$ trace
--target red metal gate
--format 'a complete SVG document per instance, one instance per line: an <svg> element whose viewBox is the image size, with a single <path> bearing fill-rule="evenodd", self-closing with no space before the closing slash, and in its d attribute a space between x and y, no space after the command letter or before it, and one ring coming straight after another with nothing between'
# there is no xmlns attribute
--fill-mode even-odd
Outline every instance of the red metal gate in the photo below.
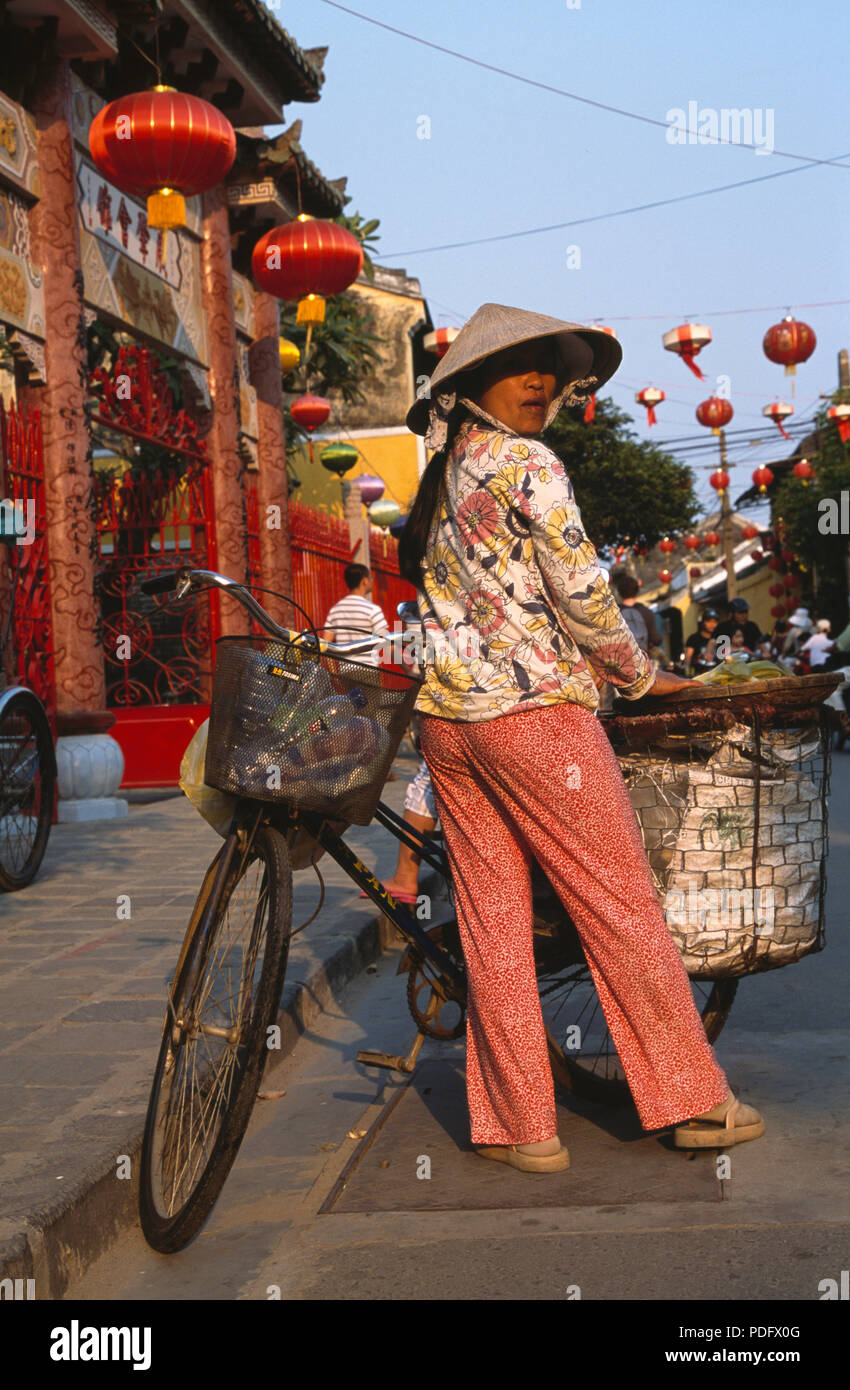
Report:
<svg viewBox="0 0 850 1390"><path fill-rule="evenodd" d="M170 596L145 596L137 590L140 580L181 565L215 570L214 513L205 442L199 439L196 424L185 411L176 409L167 381L150 350L137 346L121 347L110 368L98 367L92 374L92 422L95 441L107 446L95 451L94 489L100 557L96 584L100 605L108 706L115 711L117 722L111 731L125 755L124 787L175 785L180 761L191 734L208 715L214 642L219 630L216 596L190 597L176 606Z"/></svg>
<svg viewBox="0 0 850 1390"><path fill-rule="evenodd" d="M370 555L373 583L372 600L382 608L388 620L391 631L396 630L398 604L416 598L415 588L400 575L398 564L398 545L396 540L385 532L376 533L373 529L370 534Z"/></svg>
<svg viewBox="0 0 850 1390"><path fill-rule="evenodd" d="M15 503L16 522L22 544L0 546L0 636L5 636L13 591L15 595L14 617L4 667L8 681L29 685L45 704L52 723L55 717L55 694L44 480L40 413L36 408L29 412L15 405L7 409L0 398L0 498L5 504L8 518Z"/></svg>
<svg viewBox="0 0 850 1390"><path fill-rule="evenodd" d="M352 553L347 522L291 501L289 511L294 599L308 617L296 613L296 619L306 625L309 620L321 630L330 607L347 593L344 572Z"/></svg>

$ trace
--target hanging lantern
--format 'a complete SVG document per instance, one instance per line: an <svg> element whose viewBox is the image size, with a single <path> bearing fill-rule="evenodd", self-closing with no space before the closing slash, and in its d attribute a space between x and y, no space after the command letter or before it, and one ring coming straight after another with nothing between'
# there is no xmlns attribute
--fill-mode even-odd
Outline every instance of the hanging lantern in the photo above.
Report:
<svg viewBox="0 0 850 1390"><path fill-rule="evenodd" d="M813 467L807 459L804 459L795 464L793 471L794 475L801 480L803 486L808 486L809 481L816 475Z"/></svg>
<svg viewBox="0 0 850 1390"><path fill-rule="evenodd" d="M796 559L796 553L786 547L781 552L781 559L787 564L793 563Z"/></svg>
<svg viewBox="0 0 850 1390"><path fill-rule="evenodd" d="M89 131L89 150L100 173L122 191L147 199L147 219L149 228L165 231L185 226L185 198L204 192L222 182L234 163L237 141L233 127L221 111L202 99L161 84L151 90L127 95L108 104L95 115Z"/></svg>
<svg viewBox="0 0 850 1390"><path fill-rule="evenodd" d="M585 424L592 424L595 418L596 410L596 394L590 396L586 404L583 419ZM593 327L597 331L601 331L612 337L616 338L616 333L614 329L609 326L598 324L590 324L589 327Z"/></svg>
<svg viewBox="0 0 850 1390"><path fill-rule="evenodd" d="M721 429L730 422L735 412L730 402L724 398L716 396L712 396L698 405L695 412L698 422L704 426L711 427L713 434L719 434Z"/></svg>
<svg viewBox="0 0 850 1390"><path fill-rule="evenodd" d="M311 394L306 394L294 400L290 406L290 414L292 419L299 427L306 429L309 433L326 422L329 417L331 408L329 401L322 397Z"/></svg>
<svg viewBox="0 0 850 1390"><path fill-rule="evenodd" d="M758 527L752 523L747 523L741 530L741 538L748 540L753 539L757 537L759 533Z"/></svg>
<svg viewBox="0 0 850 1390"><path fill-rule="evenodd" d="M716 547L719 543L721 539L720 535L716 531L712 530L705 534L705 543L711 547Z"/></svg>
<svg viewBox="0 0 850 1390"><path fill-rule="evenodd" d="M282 374L286 376L300 364L301 354L296 344L282 337L279 340L279 354Z"/></svg>
<svg viewBox="0 0 850 1390"><path fill-rule="evenodd" d="M766 357L772 362L784 366L786 375L795 375L797 364L806 362L815 350L817 340L814 332L807 324L796 320L790 314L779 323L771 326L765 334L763 341L763 350Z"/></svg>
<svg viewBox="0 0 850 1390"><path fill-rule="evenodd" d="M828 418L836 423L842 443L846 443L850 438L850 404L843 403L830 407L827 412Z"/></svg>
<svg viewBox="0 0 850 1390"><path fill-rule="evenodd" d="M322 450L320 456L320 461L323 467L341 477L357 463L360 457L359 452L355 446L344 442L338 442L329 445Z"/></svg>
<svg viewBox="0 0 850 1390"><path fill-rule="evenodd" d="M702 572L701 568L697 566L692 566L689 570L689 575L692 580L695 580L701 577Z"/></svg>
<svg viewBox="0 0 850 1390"><path fill-rule="evenodd" d="M438 358L442 358L458 335L459 329L452 327L440 327L425 336L423 340L423 346L426 351L436 354Z"/></svg>
<svg viewBox="0 0 850 1390"><path fill-rule="evenodd" d="M798 576L792 573L788 573L783 576L783 583L786 590L791 590L798 586L799 581Z"/></svg>
<svg viewBox="0 0 850 1390"><path fill-rule="evenodd" d="M787 610L785 606L781 604L776 604L771 609L771 615L776 618L779 619L783 618L786 614Z"/></svg>
<svg viewBox="0 0 850 1390"><path fill-rule="evenodd" d="M729 474L725 470L721 469L711 473L709 480L711 486L721 494L728 488L730 480Z"/></svg>
<svg viewBox="0 0 850 1390"><path fill-rule="evenodd" d="M386 530L398 520L401 514L400 508L397 503L389 499L373 501L368 508L368 514L371 522L382 529Z"/></svg>
<svg viewBox="0 0 850 1390"><path fill-rule="evenodd" d="M298 301L297 322L311 324L324 321L325 297L341 293L356 280L363 266L363 249L357 238L346 229L335 223L301 214L292 221L271 229L256 243L252 255L252 274L260 288L280 299Z"/></svg>
<svg viewBox="0 0 850 1390"><path fill-rule="evenodd" d="M754 484L756 484L761 494L765 494L768 488L774 479L774 475L770 469L766 467L760 467L753 471L752 477Z"/></svg>
<svg viewBox="0 0 850 1390"><path fill-rule="evenodd" d="M636 402L647 409L647 424L651 427L657 423L655 407L666 398L664 391L653 387L648 387L638 392L635 397Z"/></svg>
<svg viewBox="0 0 850 1390"><path fill-rule="evenodd" d="M785 586L781 583L775 582L769 586L769 593L772 597L777 598L781 597L785 591Z"/></svg>
<svg viewBox="0 0 850 1390"><path fill-rule="evenodd" d="M783 568L783 563L779 556L771 555L768 559L767 564L770 569L777 572L781 572Z"/></svg>
<svg viewBox="0 0 850 1390"><path fill-rule="evenodd" d="M772 419L779 429L784 438L790 440L791 436L785 430L782 421L794 414L794 408L789 403L780 401L775 401L763 408L762 412L763 416Z"/></svg>
<svg viewBox="0 0 850 1390"><path fill-rule="evenodd" d="M657 573L662 584L669 585L672 579L672 574L669 569L664 568Z"/></svg>
<svg viewBox="0 0 850 1390"><path fill-rule="evenodd" d="M358 484L363 502L367 507L382 498L385 491L385 485L382 479L374 475L362 475L352 480Z"/></svg>
<svg viewBox="0 0 850 1390"><path fill-rule="evenodd" d="M704 325L685 323L663 335L662 341L665 349L680 356L685 364L700 380L704 380L704 375L694 360L696 356L712 339L711 329Z"/></svg>
<svg viewBox="0 0 850 1390"><path fill-rule="evenodd" d="M684 543L686 547L693 552L699 548L701 544L700 538L693 533L686 538Z"/></svg>
<svg viewBox="0 0 850 1390"><path fill-rule="evenodd" d="M668 537L666 537L658 542L658 549L664 554L669 554L673 553L676 547L675 542Z"/></svg>
<svg viewBox="0 0 850 1390"><path fill-rule="evenodd" d="M758 563L764 559L764 554L761 549L757 549L751 552L751 558L754 562Z"/></svg>

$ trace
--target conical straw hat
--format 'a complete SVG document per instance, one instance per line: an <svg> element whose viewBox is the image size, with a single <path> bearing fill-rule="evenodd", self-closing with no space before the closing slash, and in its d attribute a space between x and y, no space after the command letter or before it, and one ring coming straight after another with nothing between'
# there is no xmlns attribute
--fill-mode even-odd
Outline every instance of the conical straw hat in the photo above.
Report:
<svg viewBox="0 0 850 1390"><path fill-rule="evenodd" d="M615 373L622 359L622 349L617 339L603 331L529 311L488 302L481 306L467 322L438 364L430 379L430 396L440 387L445 391L453 390L452 379L498 351L541 337L555 337L563 375L561 386L592 376L598 380L592 389L596 391ZM422 395L411 407L406 418L408 427L413 433L426 434L431 399Z"/></svg>

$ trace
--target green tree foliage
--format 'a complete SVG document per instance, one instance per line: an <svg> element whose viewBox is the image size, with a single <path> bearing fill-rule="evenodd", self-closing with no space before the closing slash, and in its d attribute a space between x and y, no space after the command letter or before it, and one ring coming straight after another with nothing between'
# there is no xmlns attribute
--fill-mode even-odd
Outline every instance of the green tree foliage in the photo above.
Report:
<svg viewBox="0 0 850 1390"><path fill-rule="evenodd" d="M819 616L830 617L835 633L846 625L848 618L848 577L847 573L848 537L840 532L841 493L850 491L850 444L841 443L837 428L827 417L828 404L850 403L850 390L838 391L816 415L817 451L810 460L815 469L815 478L805 487L791 472L778 483L772 495L772 512L775 519L782 517L787 541L812 576L815 602ZM820 504L832 498L838 513L839 529L831 531L828 509Z"/></svg>
<svg viewBox="0 0 850 1390"><path fill-rule="evenodd" d="M652 443L640 441L630 426L632 418L609 399L597 399L594 423L585 425L581 408L561 412L544 436L544 442L562 459L573 487L586 532L597 548L603 551L626 541L652 546L665 535L690 529L700 514L692 470Z"/></svg>

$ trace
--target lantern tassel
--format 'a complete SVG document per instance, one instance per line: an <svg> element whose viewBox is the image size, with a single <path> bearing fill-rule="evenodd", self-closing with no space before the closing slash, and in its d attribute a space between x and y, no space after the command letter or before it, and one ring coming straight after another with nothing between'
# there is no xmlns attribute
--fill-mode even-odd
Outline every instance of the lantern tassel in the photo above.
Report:
<svg viewBox="0 0 850 1390"><path fill-rule="evenodd" d="M681 355L684 362L699 380L704 381L705 377L695 360L694 354L691 352L683 351Z"/></svg>
<svg viewBox="0 0 850 1390"><path fill-rule="evenodd" d="M785 429L781 422L778 420L774 423L776 423L778 428L785 439L790 441L791 437Z"/></svg>
<svg viewBox="0 0 850 1390"><path fill-rule="evenodd" d="M650 427L655 425L657 421L656 414L653 406L649 404L648 409L647 422Z"/></svg>
<svg viewBox="0 0 850 1390"><path fill-rule="evenodd" d="M586 405L584 415L584 424L590 424L594 422L596 410L596 399L595 395L592 395Z"/></svg>

